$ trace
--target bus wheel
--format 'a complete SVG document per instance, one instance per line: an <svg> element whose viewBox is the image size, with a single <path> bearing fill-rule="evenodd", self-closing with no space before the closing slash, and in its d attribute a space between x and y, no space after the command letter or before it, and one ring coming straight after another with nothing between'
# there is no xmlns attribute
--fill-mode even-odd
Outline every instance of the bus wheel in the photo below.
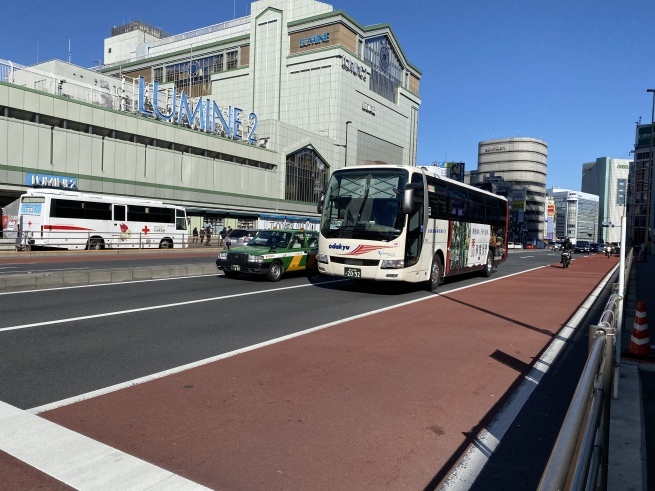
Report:
<svg viewBox="0 0 655 491"><path fill-rule="evenodd" d="M100 250L104 249L104 243L102 239L95 238L91 238L88 243L87 248L89 250Z"/></svg>
<svg viewBox="0 0 655 491"><path fill-rule="evenodd" d="M436 293L439 285L441 282L443 274L442 262L439 256L435 254L430 271L430 277L428 281L428 288L431 292Z"/></svg>
<svg viewBox="0 0 655 491"><path fill-rule="evenodd" d="M279 281L283 273L283 268L282 264L278 261L273 261L270 266L267 275L268 279L273 282Z"/></svg>
<svg viewBox="0 0 655 491"><path fill-rule="evenodd" d="M488 254L487 260L483 271L483 275L488 278L492 275L493 265L493 253L490 251Z"/></svg>
<svg viewBox="0 0 655 491"><path fill-rule="evenodd" d="M171 240L169 239L162 239L162 240L160 243L159 248L164 249L168 249L173 247L173 244Z"/></svg>

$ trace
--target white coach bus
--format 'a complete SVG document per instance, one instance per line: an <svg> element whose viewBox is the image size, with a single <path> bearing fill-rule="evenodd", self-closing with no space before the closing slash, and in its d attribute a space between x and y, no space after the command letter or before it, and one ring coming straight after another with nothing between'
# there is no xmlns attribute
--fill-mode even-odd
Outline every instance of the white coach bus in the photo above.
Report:
<svg viewBox="0 0 655 491"><path fill-rule="evenodd" d="M337 170L333 173L325 190L319 198L318 211L322 214L317 259L319 272L328 275L357 279L404 282L425 282L431 291L436 291L444 277L475 271L490 277L493 268L507 259L506 250L509 212L506 198L459 182L438 176L422 167L385 165L349 167Z"/></svg>
<svg viewBox="0 0 655 491"><path fill-rule="evenodd" d="M64 190L32 189L20 197L19 220L22 243L26 246L71 249L81 249L98 250L108 248L188 248L188 233L186 212L183 207L165 204L159 201L118 196L89 194Z"/></svg>

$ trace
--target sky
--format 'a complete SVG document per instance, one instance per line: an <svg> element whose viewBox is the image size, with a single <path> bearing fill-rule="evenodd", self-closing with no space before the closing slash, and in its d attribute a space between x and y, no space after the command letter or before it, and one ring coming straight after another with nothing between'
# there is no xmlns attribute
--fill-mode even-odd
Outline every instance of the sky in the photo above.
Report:
<svg viewBox="0 0 655 491"><path fill-rule="evenodd" d="M655 87L655 62L649 52L655 19L655 10L649 1L640 0L424 0L407 3L394 0L335 0L326 2L349 15L363 26L389 23L407 59L421 71L418 154L417 164L448 161L464 161L467 170L476 169L479 141L517 136L543 139L548 145L547 187L581 190L582 164L603 157L632 159L636 122L651 123L653 95L645 90ZM96 66L103 57L103 43L113 26L138 19L175 35L250 14L249 0L216 1L196 0L187 4L165 0L145 2L112 2L25 0L3 4L3 27L0 31L0 58L24 65L54 59L68 60L70 39L71 63L86 67Z"/></svg>

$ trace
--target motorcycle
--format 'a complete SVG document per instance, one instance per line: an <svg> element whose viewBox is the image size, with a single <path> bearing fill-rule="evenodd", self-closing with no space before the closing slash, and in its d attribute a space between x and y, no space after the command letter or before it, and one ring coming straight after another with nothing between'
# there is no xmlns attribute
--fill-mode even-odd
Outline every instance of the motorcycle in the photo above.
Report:
<svg viewBox="0 0 655 491"><path fill-rule="evenodd" d="M568 251L563 251L561 257L562 268L568 268L570 264L571 260L571 253Z"/></svg>

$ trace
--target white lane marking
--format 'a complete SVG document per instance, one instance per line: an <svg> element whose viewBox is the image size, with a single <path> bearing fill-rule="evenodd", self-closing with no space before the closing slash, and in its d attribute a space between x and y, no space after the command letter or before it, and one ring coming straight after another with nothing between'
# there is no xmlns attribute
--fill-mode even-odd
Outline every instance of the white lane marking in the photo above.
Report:
<svg viewBox="0 0 655 491"><path fill-rule="evenodd" d="M73 289L109 286L117 286L129 284L163 281L178 280L208 276L214 276L223 275L222 271L215 273L182 276L166 278L162 278L139 280L122 281L116 282L91 284L75 285L40 289L5 292L0 293L0 296L7 295L30 294L53 291Z"/></svg>
<svg viewBox="0 0 655 491"><path fill-rule="evenodd" d="M522 259L527 258L532 258L536 256L533 255L529 255L525 256L521 256L520 258Z"/></svg>
<svg viewBox="0 0 655 491"><path fill-rule="evenodd" d="M479 283L450 290L441 294L430 295L391 306L378 309L328 323L274 339L208 358L129 381L55 402L30 409L29 412L36 414L113 392L119 390L144 383L188 370L227 358L271 345L344 323L401 307L447 295L459 291L493 282L549 266L540 266L522 272L514 273L505 276L487 280ZM321 284L345 281L349 281L340 279Z"/></svg>
<svg viewBox="0 0 655 491"><path fill-rule="evenodd" d="M306 287L315 286L312 284L305 284L303 285L298 285L251 292L247 292L221 296L186 301L125 310L109 312L98 314L53 320L0 328L0 332L24 329L34 327L38 327L57 324L114 316L167 308L176 307L241 297ZM347 281L343 279L323 282L321 284L326 284Z"/></svg>
<svg viewBox="0 0 655 491"><path fill-rule="evenodd" d="M4 267L0 267L0 270L7 269L16 269L20 266L8 266Z"/></svg>
<svg viewBox="0 0 655 491"><path fill-rule="evenodd" d="M494 417L488 427L484 428L439 491L465 491L470 489L511 425L537 386L543 378L580 323L598 298L604 287L618 268L617 264L603 279L584 303L571 318L569 322L560 330L530 371L506 403Z"/></svg>
<svg viewBox="0 0 655 491"><path fill-rule="evenodd" d="M104 490L119 489L142 490L151 489L184 490L209 489L187 479L61 426L0 401L0 449L9 454L78 490Z"/></svg>

